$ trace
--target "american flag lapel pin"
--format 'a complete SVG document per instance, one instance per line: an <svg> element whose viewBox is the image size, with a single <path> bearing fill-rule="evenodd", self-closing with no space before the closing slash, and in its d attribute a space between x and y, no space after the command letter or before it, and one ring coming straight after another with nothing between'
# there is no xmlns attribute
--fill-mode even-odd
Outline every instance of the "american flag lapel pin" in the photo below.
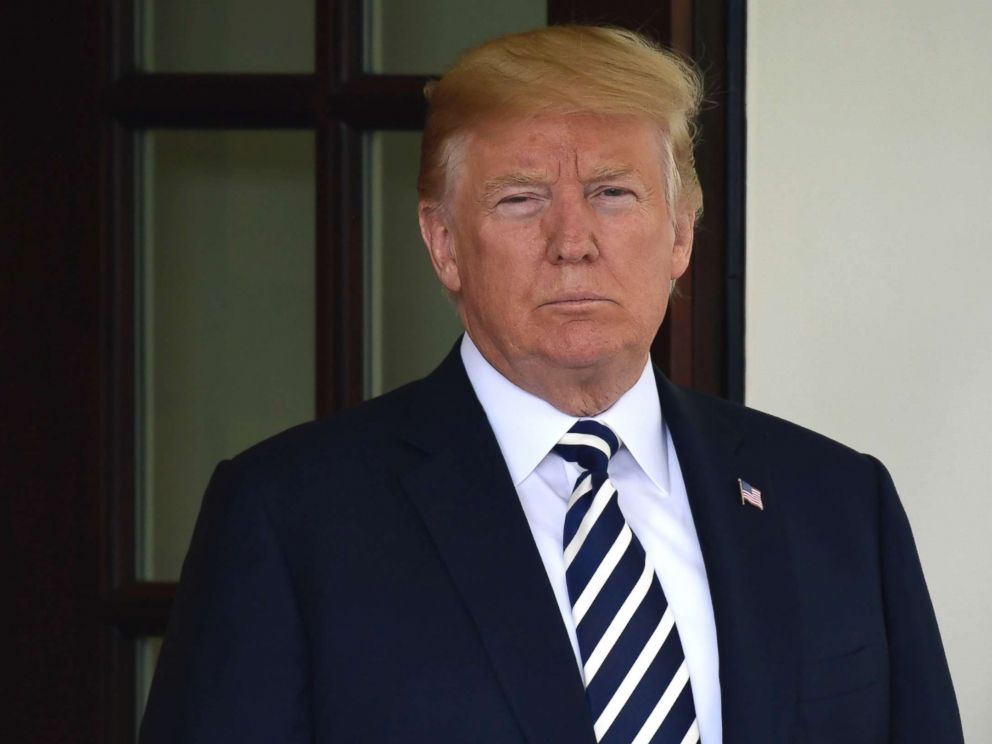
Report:
<svg viewBox="0 0 992 744"><path fill-rule="evenodd" d="M763 504L761 491L751 485L739 477L738 481L740 492L742 505L749 504L763 512Z"/></svg>

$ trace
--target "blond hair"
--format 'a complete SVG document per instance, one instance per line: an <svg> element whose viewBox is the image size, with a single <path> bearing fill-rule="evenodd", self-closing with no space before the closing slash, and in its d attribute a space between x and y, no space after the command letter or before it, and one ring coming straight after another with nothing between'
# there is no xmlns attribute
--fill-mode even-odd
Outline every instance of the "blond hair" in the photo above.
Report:
<svg viewBox="0 0 992 744"><path fill-rule="evenodd" d="M439 80L428 82L424 92L429 106L422 142L418 189L421 199L441 204L449 184L448 173L456 167L459 142L472 126L483 118L578 113L643 116L657 123L661 133L669 210L690 210L698 216L702 206L702 195L694 165L693 148L696 118L702 97L702 77L689 62L630 30L607 27L564 25L500 37L466 52Z"/></svg>

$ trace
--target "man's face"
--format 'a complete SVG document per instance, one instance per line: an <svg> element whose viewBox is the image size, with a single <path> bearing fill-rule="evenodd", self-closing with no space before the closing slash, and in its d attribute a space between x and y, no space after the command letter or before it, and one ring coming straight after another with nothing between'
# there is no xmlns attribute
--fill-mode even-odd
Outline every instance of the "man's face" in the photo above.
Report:
<svg viewBox="0 0 992 744"><path fill-rule="evenodd" d="M526 388L527 376L551 367L581 371L618 361L641 368L665 312L672 280L682 275L688 265L692 239L692 214L673 217L666 206L661 138L655 124L642 118L574 114L495 120L482 123L469 133L457 160L445 210L421 206L421 225L438 277L456 299L465 328L483 353L500 371Z"/></svg>

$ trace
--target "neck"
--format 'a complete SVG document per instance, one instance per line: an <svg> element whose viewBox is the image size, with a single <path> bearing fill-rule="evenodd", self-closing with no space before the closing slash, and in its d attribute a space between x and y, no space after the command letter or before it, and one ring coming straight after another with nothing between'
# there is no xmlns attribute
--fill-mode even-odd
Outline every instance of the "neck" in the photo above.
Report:
<svg viewBox="0 0 992 744"><path fill-rule="evenodd" d="M563 380L559 383L551 383L547 385L535 386L529 389L518 382L514 383L546 401L559 410L572 416L581 417L594 417L609 408L635 384L640 375L640 370L635 374L603 380Z"/></svg>

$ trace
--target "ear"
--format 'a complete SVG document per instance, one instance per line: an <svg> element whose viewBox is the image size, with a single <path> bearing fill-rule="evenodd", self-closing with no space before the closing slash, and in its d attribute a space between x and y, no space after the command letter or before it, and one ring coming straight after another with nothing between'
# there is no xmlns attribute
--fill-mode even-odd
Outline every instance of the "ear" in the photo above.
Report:
<svg viewBox="0 0 992 744"><path fill-rule="evenodd" d="M438 204L421 201L418 206L418 214L421 234L428 251L434 270L440 282L449 293L456 294L460 291L461 283L455 252L454 237L445 217L444 211Z"/></svg>
<svg viewBox="0 0 992 744"><path fill-rule="evenodd" d="M683 211L677 217L675 223L675 231L671 269L671 279L675 280L682 276L688 268L691 256L693 242L695 218L691 211Z"/></svg>

